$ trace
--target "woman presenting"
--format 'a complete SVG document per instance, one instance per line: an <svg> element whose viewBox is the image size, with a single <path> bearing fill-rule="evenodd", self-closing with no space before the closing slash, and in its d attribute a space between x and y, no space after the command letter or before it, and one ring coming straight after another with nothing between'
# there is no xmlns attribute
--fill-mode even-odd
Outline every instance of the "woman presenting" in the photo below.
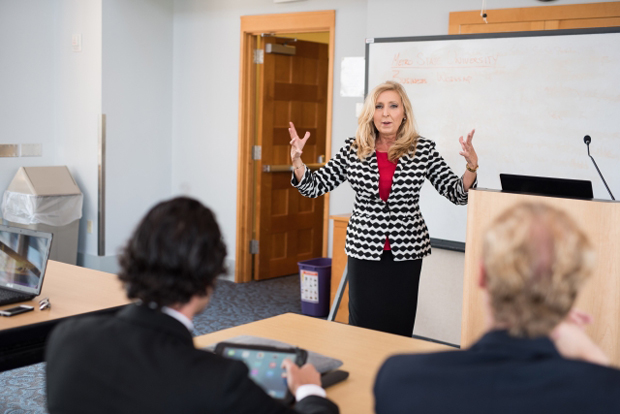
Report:
<svg viewBox="0 0 620 414"><path fill-rule="evenodd" d="M422 258L430 254L430 238L419 208L420 190L425 179L429 180L439 193L455 204L466 205L468 198L468 190L476 186L478 159L472 144L474 129L464 138L460 137L461 153L466 162L466 170L460 178L453 172L435 148L434 142L417 134L411 104L403 87L397 82L389 81L376 87L366 98L355 137L347 139L344 145L323 168L312 173L303 163L301 157L303 148L310 135L299 138L294 126L290 122L291 157L294 168L292 183L303 196L315 198L333 190L347 179L357 195L347 230L345 251L348 256L349 300L349 324L406 336L412 336L416 311Z"/></svg>

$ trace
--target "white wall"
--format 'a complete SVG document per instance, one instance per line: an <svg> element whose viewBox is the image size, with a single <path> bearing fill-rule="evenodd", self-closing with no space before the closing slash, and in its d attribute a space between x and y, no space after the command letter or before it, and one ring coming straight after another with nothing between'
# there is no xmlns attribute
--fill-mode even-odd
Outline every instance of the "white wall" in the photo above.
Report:
<svg viewBox="0 0 620 414"><path fill-rule="evenodd" d="M152 205L171 194L172 48L173 0L105 1L105 8L100 0L1 0L0 5L0 120L2 134L0 143L43 143L43 156L30 158L3 158L0 164L0 190L4 190L19 166L67 164L84 194L84 207L79 236L79 261L93 267L114 271L115 255L137 222ZM102 112L108 114L106 258L97 258L97 220L98 182L97 167L99 116ZM82 34L82 52L72 52L71 39L73 34ZM93 221L93 232L88 234L86 227L87 220Z"/></svg>
<svg viewBox="0 0 620 414"><path fill-rule="evenodd" d="M172 49L172 0L110 0L103 3L99 0L56 0L55 80L56 116L56 162L68 165L84 194L84 213L79 232L79 263L109 271L116 271L116 255L139 220L152 205L170 195L171 179ZM99 116L102 112L107 115L105 257L98 257L98 142ZM82 34L82 53L71 52L71 36L74 32ZM93 221L93 232L88 234L86 226L88 220Z"/></svg>
<svg viewBox="0 0 620 414"><path fill-rule="evenodd" d="M42 144L42 157L0 158L0 196L6 189L19 167L52 165L54 161L54 93L53 75L54 15L54 2L42 2L38 0L1 0L0 5L0 144L13 144L38 143Z"/></svg>
<svg viewBox="0 0 620 414"><path fill-rule="evenodd" d="M93 255L97 255L97 202L98 184L97 167L98 117L101 112L102 25L101 16L101 0L54 0L55 19L54 46L52 50L54 54L54 94L55 116L54 132L55 140L54 150L56 164L67 165L84 195L84 204L83 217L80 223L78 252ZM73 34L82 34L82 52L73 52L71 43ZM86 220L92 220L95 224L92 235L86 232ZM48 71L50 67L41 67L40 71Z"/></svg>
<svg viewBox="0 0 620 414"><path fill-rule="evenodd" d="M105 0L103 4L103 36L102 107L107 118L106 203L106 257L114 257L125 243L138 222L155 203L170 196L171 183L172 65L173 6L171 0Z"/></svg>

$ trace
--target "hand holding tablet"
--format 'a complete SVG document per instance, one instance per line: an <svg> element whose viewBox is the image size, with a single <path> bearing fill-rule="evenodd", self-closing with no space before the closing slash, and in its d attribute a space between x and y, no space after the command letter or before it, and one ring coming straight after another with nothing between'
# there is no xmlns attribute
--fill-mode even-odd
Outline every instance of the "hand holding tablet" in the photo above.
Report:
<svg viewBox="0 0 620 414"><path fill-rule="evenodd" d="M284 369L286 370L288 387L292 394L296 394L298 387L302 385L311 384L321 386L321 377L319 373L313 365L307 363L300 367L298 366L289 359L285 359L282 364Z"/></svg>
<svg viewBox="0 0 620 414"><path fill-rule="evenodd" d="M215 347L215 353L222 356L243 361L249 369L249 376L254 381L270 396L286 404L292 403L294 398L287 384L287 376L295 379L295 390L301 383L296 379L298 371L305 377L309 375L309 368L298 368L307 361L307 352L299 348L281 348L266 346L250 345L222 342ZM312 366L308 365L312 370L316 371ZM316 384L320 386L320 379Z"/></svg>
<svg viewBox="0 0 620 414"><path fill-rule="evenodd" d="M349 372L334 369L342 365L340 361L285 344L278 345L252 344L237 342L222 342L215 345L214 353L229 358L243 361L248 368L250 378L255 382L268 394L274 398L286 404L292 403L299 386L309 384L318 385L325 389L348 378ZM312 353L314 362L306 363ZM262 338L251 338L256 341Z"/></svg>

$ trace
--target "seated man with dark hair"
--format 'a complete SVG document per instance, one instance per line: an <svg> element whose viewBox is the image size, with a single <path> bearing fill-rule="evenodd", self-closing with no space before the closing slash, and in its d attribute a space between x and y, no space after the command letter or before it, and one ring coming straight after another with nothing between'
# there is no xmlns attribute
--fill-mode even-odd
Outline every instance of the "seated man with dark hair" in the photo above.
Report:
<svg viewBox="0 0 620 414"><path fill-rule="evenodd" d="M205 309L213 291L216 277L225 273L224 262L226 251L218 225L211 211L196 200L185 198L177 198L159 204L150 211L138 226L128 243L120 260L122 270L118 276L124 284L129 298L138 300L114 316L73 318L60 324L52 333L46 350L48 407L51 414L62 413L226 413L270 414L301 413L338 413L338 407L325 397L325 392L320 386L320 376L313 366L307 364L300 368L290 361L285 361L289 387L298 400L294 410L280 404L269 396L249 378L244 362L227 359L193 347L191 318Z"/></svg>
<svg viewBox="0 0 620 414"><path fill-rule="evenodd" d="M377 414L420 413L460 413L493 414L497 413L546 414L620 413L620 371L606 366L609 362L599 347L592 342L581 325L589 318L572 308L579 289L593 268L593 252L585 235L565 213L543 205L521 204L510 209L496 219L485 235L479 285L484 291L490 330L468 350L419 355L402 355L388 358L378 374L374 388Z"/></svg>

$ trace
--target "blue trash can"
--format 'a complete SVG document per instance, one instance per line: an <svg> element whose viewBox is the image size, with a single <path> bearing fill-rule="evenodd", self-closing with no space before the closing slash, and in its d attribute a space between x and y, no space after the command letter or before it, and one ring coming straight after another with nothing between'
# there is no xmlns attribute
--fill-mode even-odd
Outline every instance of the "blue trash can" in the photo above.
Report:
<svg viewBox="0 0 620 414"><path fill-rule="evenodd" d="M309 260L298 262L300 275L301 301L302 313L306 315L320 317L325 317L329 314L330 300L331 268L331 258L318 258Z"/></svg>

